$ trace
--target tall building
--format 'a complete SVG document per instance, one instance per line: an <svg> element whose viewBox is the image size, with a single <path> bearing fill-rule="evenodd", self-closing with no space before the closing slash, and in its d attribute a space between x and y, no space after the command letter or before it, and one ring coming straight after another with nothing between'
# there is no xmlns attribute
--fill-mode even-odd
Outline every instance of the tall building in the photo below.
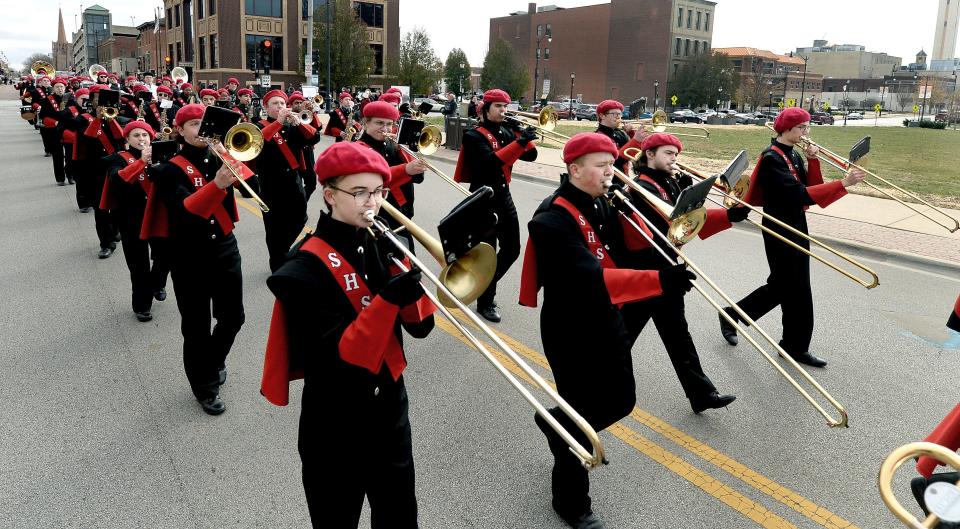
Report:
<svg viewBox="0 0 960 529"><path fill-rule="evenodd" d="M645 96L652 106L656 95L662 100L665 96L667 82L680 65L697 55L709 52L711 46L715 3L704 0L613 0L609 3L570 8L529 4L526 10L490 19L489 42L491 46L499 39L504 41L523 62L531 79L537 78L537 96L558 99L573 97L590 103L610 98L628 103ZM515 98L523 97L527 101L533 100L533 86L524 94L510 94ZM680 47L676 50L675 39L680 39Z"/></svg>
<svg viewBox="0 0 960 529"><path fill-rule="evenodd" d="M935 37L932 57L931 60L941 60L950 59L955 57L956 45L958 33L958 24L960 24L960 7L957 0L939 0L938 15L935 31Z"/></svg>
<svg viewBox="0 0 960 529"><path fill-rule="evenodd" d="M62 10L58 10L58 37L56 41L52 42L52 51L51 56L53 59L53 64L56 70L61 71L73 70L73 56L71 43L66 40L65 31L62 14Z"/></svg>
<svg viewBox="0 0 960 529"><path fill-rule="evenodd" d="M186 69L192 82L222 86L228 78L235 77L247 86L259 85L253 70L264 71L258 51L265 40L271 40L269 57L272 87L283 88L305 84L303 59L307 36L311 34L307 26L308 2L301 0L164 0L166 40L165 57L170 57L169 68L179 66ZM383 65L386 59L399 57L399 0L369 0L348 3L367 27L366 36L378 62L369 75L372 87L383 87ZM315 7L324 6L327 0L315 0ZM324 23L315 19L315 24Z"/></svg>
<svg viewBox="0 0 960 529"><path fill-rule="evenodd" d="M113 25L111 37L101 40L97 47L97 53L98 61L110 71L125 75L137 73L139 69L137 59L137 38L140 34L136 27Z"/></svg>
<svg viewBox="0 0 960 529"><path fill-rule="evenodd" d="M109 11L101 6L95 5L83 10L81 18L81 25L78 31L73 34L73 61L76 71L86 71L92 64L101 64L98 54L98 47L101 41L105 40L112 35L112 17Z"/></svg>
<svg viewBox="0 0 960 529"><path fill-rule="evenodd" d="M892 73L901 67L902 59L883 53L866 51L864 46L854 44L830 45L824 40L815 40L812 47L796 47L796 53L801 56L809 58L807 65L807 70L827 77L840 78L881 78Z"/></svg>

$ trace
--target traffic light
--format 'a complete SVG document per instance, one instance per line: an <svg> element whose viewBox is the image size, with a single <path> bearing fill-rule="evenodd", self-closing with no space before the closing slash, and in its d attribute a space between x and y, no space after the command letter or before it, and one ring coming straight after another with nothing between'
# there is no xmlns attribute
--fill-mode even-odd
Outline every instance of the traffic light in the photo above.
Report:
<svg viewBox="0 0 960 529"><path fill-rule="evenodd" d="M312 64L313 72L316 73L319 71L320 62L320 55L319 50L315 49L312 52Z"/></svg>
<svg viewBox="0 0 960 529"><path fill-rule="evenodd" d="M273 44L271 39L266 39L261 42L259 47L260 63L263 68L265 74L269 74L269 70L272 65L272 48Z"/></svg>

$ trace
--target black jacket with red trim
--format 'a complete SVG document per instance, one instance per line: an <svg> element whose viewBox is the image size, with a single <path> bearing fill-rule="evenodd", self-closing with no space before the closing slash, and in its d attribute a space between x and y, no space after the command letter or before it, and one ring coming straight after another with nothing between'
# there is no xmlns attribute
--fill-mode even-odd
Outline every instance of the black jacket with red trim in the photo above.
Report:
<svg viewBox="0 0 960 529"><path fill-rule="evenodd" d="M484 186L489 186L493 189L495 196L499 196L507 186L506 178L503 167L505 161L492 148L487 138L475 127L463 133L462 146L463 165L469 168L470 176L470 190L472 191ZM504 125L489 121L485 121L480 124L496 138L502 151L517 140L514 129ZM530 162L537 160L537 151L535 147L522 152L517 159Z"/></svg>
<svg viewBox="0 0 960 529"><path fill-rule="evenodd" d="M595 132L602 134L613 140L619 150L624 148L624 146L631 140L627 133L619 129L614 129L601 124L599 124L597 129ZM624 156L619 156L615 162L615 167L626 174L629 162Z"/></svg>
<svg viewBox="0 0 960 529"><path fill-rule="evenodd" d="M412 218L414 214L414 184L422 183L424 179L424 173L408 175L405 170L406 165L409 161L400 150L394 142L378 141L364 131L359 141L364 143L383 156L391 168L392 177L391 192L387 199L390 204L397 208L408 218ZM398 201L398 190L404 198L404 204L400 205ZM398 186L393 183L402 180L408 180Z"/></svg>
<svg viewBox="0 0 960 529"><path fill-rule="evenodd" d="M260 122L255 123L264 134L264 148L255 160L261 192L260 197L278 214L303 217L306 222L306 204L299 164L304 163L303 154L305 147L315 145L321 138L310 124L295 126L288 124L281 124L272 118L267 118L267 126ZM298 164L293 168L275 140L271 139L277 132Z"/></svg>

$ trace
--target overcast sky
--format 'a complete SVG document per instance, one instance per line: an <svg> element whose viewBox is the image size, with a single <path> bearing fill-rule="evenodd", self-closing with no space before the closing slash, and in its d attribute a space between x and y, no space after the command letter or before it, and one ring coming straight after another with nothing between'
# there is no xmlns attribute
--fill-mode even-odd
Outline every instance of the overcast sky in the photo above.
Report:
<svg viewBox="0 0 960 529"><path fill-rule="evenodd" d="M825 39L832 43L862 44L870 51L885 52L902 58L904 64L912 62L915 54L922 48L929 54L933 45L937 0L916 0L888 5L871 0L809 0L787 4L761 0L717 0L712 47L749 46L784 53L800 46L811 46L814 39ZM160 6L161 2L146 0L106 0L82 2L71 0L31 0L26 8L10 8L9 2L0 19L0 49L13 65L19 65L27 55L37 52L51 53L51 41L56 40L58 6L62 7L68 41L79 22L81 9L96 3L112 11L114 25L137 25L153 18L153 5ZM435 51L442 60L453 47L463 48L473 66L481 65L487 49L488 28L487 17L505 15L527 9L527 2L518 0L485 0L481 2L443 2L419 0L400 0L400 24L402 33L420 25L430 33ZM554 0L537 4L570 7L604 2L568 0ZM452 9L454 3L463 5L464 9Z"/></svg>

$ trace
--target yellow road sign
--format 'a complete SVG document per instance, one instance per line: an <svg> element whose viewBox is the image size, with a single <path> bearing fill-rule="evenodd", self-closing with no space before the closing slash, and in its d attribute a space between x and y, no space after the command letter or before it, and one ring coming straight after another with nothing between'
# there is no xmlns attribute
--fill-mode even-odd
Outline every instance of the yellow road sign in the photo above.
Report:
<svg viewBox="0 0 960 529"><path fill-rule="evenodd" d="M919 112L919 106L915 104L912 109L914 113Z"/></svg>
<svg viewBox="0 0 960 529"><path fill-rule="evenodd" d="M671 98L671 102L674 106L676 105L678 101L678 97L675 95L674 94Z"/></svg>
<svg viewBox="0 0 960 529"><path fill-rule="evenodd" d="M830 108L830 104L829 102L825 102L823 103L823 107L825 110L829 110Z"/></svg>
<svg viewBox="0 0 960 529"><path fill-rule="evenodd" d="M784 103L783 101L779 101L778 104L778 108L783 109L784 107Z"/></svg>
<svg viewBox="0 0 960 529"><path fill-rule="evenodd" d="M796 100L792 98L787 100L787 105L793 107L791 106L796 106Z"/></svg>
<svg viewBox="0 0 960 529"><path fill-rule="evenodd" d="M878 103L879 104L875 104L874 108L875 112L879 113L880 112L882 108L880 104Z"/></svg>

